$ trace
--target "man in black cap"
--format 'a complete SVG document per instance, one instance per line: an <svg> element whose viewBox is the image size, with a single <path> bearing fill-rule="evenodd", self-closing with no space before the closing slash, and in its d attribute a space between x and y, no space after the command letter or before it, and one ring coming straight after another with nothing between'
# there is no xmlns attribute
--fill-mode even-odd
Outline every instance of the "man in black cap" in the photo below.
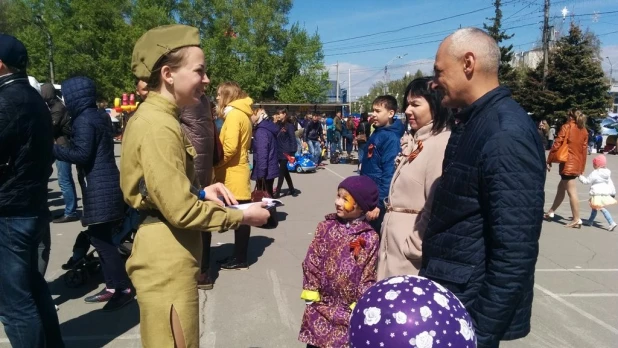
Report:
<svg viewBox="0 0 618 348"><path fill-rule="evenodd" d="M42 237L49 231L49 212L47 206L47 193L48 181L52 171L52 127L50 111L37 91L30 86L26 72L28 60L27 51L23 44L12 36L0 34L0 266L0 318L12 347L64 347L55 308L46 281L37 268L37 250Z"/></svg>

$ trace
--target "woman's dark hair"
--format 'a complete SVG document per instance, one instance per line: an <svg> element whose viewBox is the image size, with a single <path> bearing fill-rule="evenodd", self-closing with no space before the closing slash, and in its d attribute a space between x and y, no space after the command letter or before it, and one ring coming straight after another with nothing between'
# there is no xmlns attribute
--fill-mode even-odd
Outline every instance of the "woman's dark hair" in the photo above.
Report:
<svg viewBox="0 0 618 348"><path fill-rule="evenodd" d="M402 110L404 113L408 106L408 96L420 96L425 98L429 105L432 116L433 122L432 132L437 132L441 130L445 127L451 127L453 122L453 118L451 110L443 106L441 102L444 95L442 91L433 89L431 85L433 78L429 77L424 77L415 79L409 83L405 90L403 101Z"/></svg>
<svg viewBox="0 0 618 348"><path fill-rule="evenodd" d="M367 112L363 112L362 114L361 112L361 118L360 116L361 122L367 122L368 120L368 114Z"/></svg>
<svg viewBox="0 0 618 348"><path fill-rule="evenodd" d="M295 124L294 120L293 122L292 119L292 115L291 117L288 113L288 110L285 108L277 108L276 110L276 114L285 114L286 116L284 123L288 123Z"/></svg>

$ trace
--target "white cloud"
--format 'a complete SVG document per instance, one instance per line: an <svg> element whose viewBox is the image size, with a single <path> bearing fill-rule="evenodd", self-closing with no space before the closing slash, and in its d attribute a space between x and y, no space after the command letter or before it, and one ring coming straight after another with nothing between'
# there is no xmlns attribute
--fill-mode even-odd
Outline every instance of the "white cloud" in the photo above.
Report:
<svg viewBox="0 0 618 348"><path fill-rule="evenodd" d="M367 93L372 85L379 81L384 81L384 67L374 66L367 66L346 62L339 62L339 80L342 88L347 89L349 85L348 69L350 69L352 85L352 96L355 97L361 96ZM418 59L399 64L393 63L388 70L390 76L390 80L400 79L408 72L413 75L419 69L426 75L432 75L434 59ZM336 66L332 65L327 65L330 80L336 80Z"/></svg>

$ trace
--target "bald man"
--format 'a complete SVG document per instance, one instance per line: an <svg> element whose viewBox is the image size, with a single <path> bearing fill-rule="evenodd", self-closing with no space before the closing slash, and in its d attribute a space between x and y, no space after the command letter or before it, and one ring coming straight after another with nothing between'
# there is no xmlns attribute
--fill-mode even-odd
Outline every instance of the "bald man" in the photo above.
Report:
<svg viewBox="0 0 618 348"><path fill-rule="evenodd" d="M501 340L511 340L523 337L529 333L534 281L534 273L538 252L544 203L545 161L544 151L534 123L527 114L511 97L508 89L499 85L498 74L500 51L495 41L483 31L475 28L463 28L448 36L441 44L436 54L434 88L444 90L443 104L448 107L461 109L447 147L443 165L443 175L436 191L429 224L423 239L423 263L420 274L439 283L453 292L463 303L473 318L479 347L498 347Z"/></svg>

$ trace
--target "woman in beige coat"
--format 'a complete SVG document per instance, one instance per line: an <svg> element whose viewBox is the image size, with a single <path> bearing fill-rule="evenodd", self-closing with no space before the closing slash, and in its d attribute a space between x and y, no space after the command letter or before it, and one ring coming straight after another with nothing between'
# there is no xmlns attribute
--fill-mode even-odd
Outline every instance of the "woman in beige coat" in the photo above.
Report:
<svg viewBox="0 0 618 348"><path fill-rule="evenodd" d="M431 88L431 78L419 78L412 81L405 90L404 110L411 130L410 135L405 135L402 139L402 150L396 161L396 169L391 183L389 196L386 203L387 210L381 232L381 243L379 253L378 280L399 275L417 275L421 265L422 238L430 215L432 195L442 172L442 164L447 143L450 135L451 112L441 105L442 93Z"/></svg>

